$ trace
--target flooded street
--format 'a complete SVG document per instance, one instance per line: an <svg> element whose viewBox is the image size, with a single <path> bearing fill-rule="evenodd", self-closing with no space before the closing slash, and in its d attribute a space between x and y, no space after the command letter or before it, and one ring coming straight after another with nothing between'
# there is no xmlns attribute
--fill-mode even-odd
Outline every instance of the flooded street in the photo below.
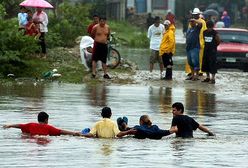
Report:
<svg viewBox="0 0 248 168"><path fill-rule="evenodd" d="M175 64L173 74L173 81L166 81L160 80L159 72L155 70L152 74L147 71L148 66L149 50L140 49L128 50L122 49L121 53L124 58L136 62L139 69L133 77L134 84L127 84L123 85L105 81L93 85L81 84L46 83L20 82L0 84L0 164L1 168L17 167L25 168L29 167L48 168L58 167L63 168L89 167L96 168L100 167L109 168L141 168L155 167L159 168L166 167L202 167L206 168L219 167L247 167L248 149L248 84L248 73L230 70L222 70L216 75L216 85L190 81L185 81L186 75L183 71L185 58L182 51L177 52L177 56L173 57ZM93 126L95 122L101 119L100 110L105 106L111 107L113 112L112 118L115 122L118 117L127 116L129 120L129 126L138 125L140 115L148 114L156 125L163 129L169 129L172 121L171 105L178 101L185 105L185 114L189 115L206 126L215 133L216 137L209 137L199 130L195 131L193 139L185 139L175 138L175 134L165 137L160 140L140 140L127 137L120 139L91 139L70 136L50 137L24 137L19 129L3 129L1 125L19 123L36 122L37 114L41 111L46 111L50 115L49 123L57 127L68 130L80 131L84 128ZM119 78L126 77L122 74Z"/></svg>
<svg viewBox="0 0 248 168"><path fill-rule="evenodd" d="M217 137L207 137L205 133L198 130L194 133L194 139L179 139L171 135L158 140L139 140L128 137L120 139L90 139L68 136L31 138L23 137L20 130L14 128L6 130L0 128L0 168L19 167L37 167L41 168L56 167L66 168L71 167L132 167L241 167L247 167L248 149L248 103L248 88L247 84L248 74L240 72L219 72L216 85L205 84L184 80L185 74L181 71L174 71L174 80L169 82L159 80L159 76L155 74L152 79L144 79L148 71L141 71L134 76L139 84L127 85L108 84L104 82L102 84L90 86L85 84L81 85L52 83L35 85L31 84L0 85L0 124L23 123L36 121L37 114L43 110L50 114L49 123L57 127L69 130L81 131L84 127L90 127L101 118L100 111L103 106L111 106L113 113L112 119L122 116L128 116L130 126L137 125L140 116L147 113L151 118L153 123L164 129L169 129L172 117L171 104L177 101L183 102L185 106L185 113L191 116L208 127L215 133Z"/></svg>

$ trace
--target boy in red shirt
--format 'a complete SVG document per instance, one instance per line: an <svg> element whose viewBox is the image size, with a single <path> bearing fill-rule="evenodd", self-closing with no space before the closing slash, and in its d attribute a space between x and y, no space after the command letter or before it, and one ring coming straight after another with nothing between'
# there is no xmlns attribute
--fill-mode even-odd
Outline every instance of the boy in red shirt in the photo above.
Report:
<svg viewBox="0 0 248 168"><path fill-rule="evenodd" d="M38 27L39 25L34 23L32 17L28 16L27 20L28 22L25 27L25 34L31 36L35 36L35 38L39 38L40 34L39 27Z"/></svg>
<svg viewBox="0 0 248 168"><path fill-rule="evenodd" d="M53 127L55 126L48 125L48 121L49 115L45 112L40 112L38 115L38 123L17 124L4 125L3 128L18 128L22 130L22 133L27 134L32 136L35 135L48 135L52 136L67 135L72 135L76 136L80 135L80 133L64 130Z"/></svg>

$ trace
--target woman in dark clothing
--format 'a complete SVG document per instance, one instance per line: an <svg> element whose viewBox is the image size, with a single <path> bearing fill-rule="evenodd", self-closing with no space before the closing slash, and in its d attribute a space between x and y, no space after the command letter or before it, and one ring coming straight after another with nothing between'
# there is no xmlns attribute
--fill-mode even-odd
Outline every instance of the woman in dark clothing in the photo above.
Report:
<svg viewBox="0 0 248 168"><path fill-rule="evenodd" d="M219 45L220 41L219 35L216 33L218 32L213 29L214 25L214 23L210 20L206 22L207 29L203 33L205 43L203 60L202 65L202 71L205 72L206 72L207 76L208 77L201 82L208 82L212 84L216 83L215 82L215 75L217 72L217 65L216 61L217 53L217 46ZM210 76L211 73L211 78Z"/></svg>

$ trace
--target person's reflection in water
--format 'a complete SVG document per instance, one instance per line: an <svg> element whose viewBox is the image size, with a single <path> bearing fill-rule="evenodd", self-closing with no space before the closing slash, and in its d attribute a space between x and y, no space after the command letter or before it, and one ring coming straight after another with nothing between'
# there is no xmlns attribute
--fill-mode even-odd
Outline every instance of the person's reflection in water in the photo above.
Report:
<svg viewBox="0 0 248 168"><path fill-rule="evenodd" d="M161 108L162 106L161 112L170 112L171 108L172 100L172 88L166 87L165 90L162 88L164 87L160 87L160 93L159 91L160 98L160 102ZM162 91L164 90L164 92Z"/></svg>
<svg viewBox="0 0 248 168"><path fill-rule="evenodd" d="M89 93L90 99L89 99L92 106L106 106L107 104L107 97L106 99L107 94L107 90L105 85L90 85L92 86L88 86Z"/></svg>
<svg viewBox="0 0 248 168"><path fill-rule="evenodd" d="M187 151L193 148L194 148L195 141L191 139L173 139L171 142L172 152L171 150L173 157L174 155L173 159L174 158L172 162L177 163L183 162L184 160L183 158L186 156L183 156L189 152ZM175 165L177 165L176 163Z"/></svg>
<svg viewBox="0 0 248 168"><path fill-rule="evenodd" d="M108 156L112 154L113 152L112 145L108 144L102 144L101 150L103 155L106 156Z"/></svg>
<svg viewBox="0 0 248 168"><path fill-rule="evenodd" d="M29 78L17 78L16 80L18 84L17 85L7 86L0 85L0 96L8 96L21 97L20 101L21 100L20 104L23 104L23 111L28 112L37 111L41 111L45 108L43 108L44 102L43 104L44 98L44 89L45 91L44 85L35 83L35 79Z"/></svg>
<svg viewBox="0 0 248 168"><path fill-rule="evenodd" d="M170 113L171 109L172 99L172 88L166 87L167 88L163 87L159 87L158 92L154 92L157 91L157 89L156 89L152 87L150 87L149 90L150 94L149 92L150 98L149 96L150 100L150 104L152 105L155 104L159 104L159 109L155 109L156 111L160 111L162 113Z"/></svg>
<svg viewBox="0 0 248 168"><path fill-rule="evenodd" d="M192 115L201 114L206 114L207 111L209 116L210 114L212 114L216 112L215 106L215 102L216 98L215 99L215 94L211 94L201 90L195 90L187 89L185 93L185 103L188 113L188 114Z"/></svg>
<svg viewBox="0 0 248 168"><path fill-rule="evenodd" d="M50 137L44 136L32 136L22 135L22 136L21 138L27 142L30 143L38 143L36 144L45 146L49 144L52 140L51 141Z"/></svg>

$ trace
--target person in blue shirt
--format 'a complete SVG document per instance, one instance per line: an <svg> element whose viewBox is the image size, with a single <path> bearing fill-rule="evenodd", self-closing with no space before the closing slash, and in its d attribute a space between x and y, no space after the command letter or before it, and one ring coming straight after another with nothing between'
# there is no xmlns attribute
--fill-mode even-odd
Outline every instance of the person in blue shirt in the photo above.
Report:
<svg viewBox="0 0 248 168"><path fill-rule="evenodd" d="M224 23L225 28L229 28L231 24L231 19L227 12L228 11L224 11L222 16L221 19Z"/></svg>
<svg viewBox="0 0 248 168"><path fill-rule="evenodd" d="M167 136L173 133L177 132L177 128L175 127L171 128L170 130L166 130L160 129L157 125L153 125L151 120L149 116L147 115L142 115L139 121L140 125L137 125L132 128L136 130L136 131L134 135L134 138L141 139L149 138L150 139L160 139L165 136Z"/></svg>
<svg viewBox="0 0 248 168"><path fill-rule="evenodd" d="M190 19L190 26L186 33L186 44L187 60L191 70L192 74L193 75L186 79L187 80L191 80L195 81L199 79L198 78L200 67L199 61L200 43L199 36L202 26L202 22L196 19Z"/></svg>
<svg viewBox="0 0 248 168"><path fill-rule="evenodd" d="M156 125L153 125L151 120L149 116L147 115L143 115L140 117L139 124L141 125L137 125L131 128L132 127L128 127L128 121L127 117L119 117L117 120L118 127L120 131L126 131L131 129L134 130L130 135L134 135L134 138L141 139L149 138L150 139L160 139L165 136L167 136L173 133L177 132L177 127L174 127L169 130L165 130L161 129Z"/></svg>
<svg viewBox="0 0 248 168"><path fill-rule="evenodd" d="M22 6L20 8L20 12L18 14L19 30L25 29L26 24L28 23L27 19L28 15L26 12L26 8Z"/></svg>

